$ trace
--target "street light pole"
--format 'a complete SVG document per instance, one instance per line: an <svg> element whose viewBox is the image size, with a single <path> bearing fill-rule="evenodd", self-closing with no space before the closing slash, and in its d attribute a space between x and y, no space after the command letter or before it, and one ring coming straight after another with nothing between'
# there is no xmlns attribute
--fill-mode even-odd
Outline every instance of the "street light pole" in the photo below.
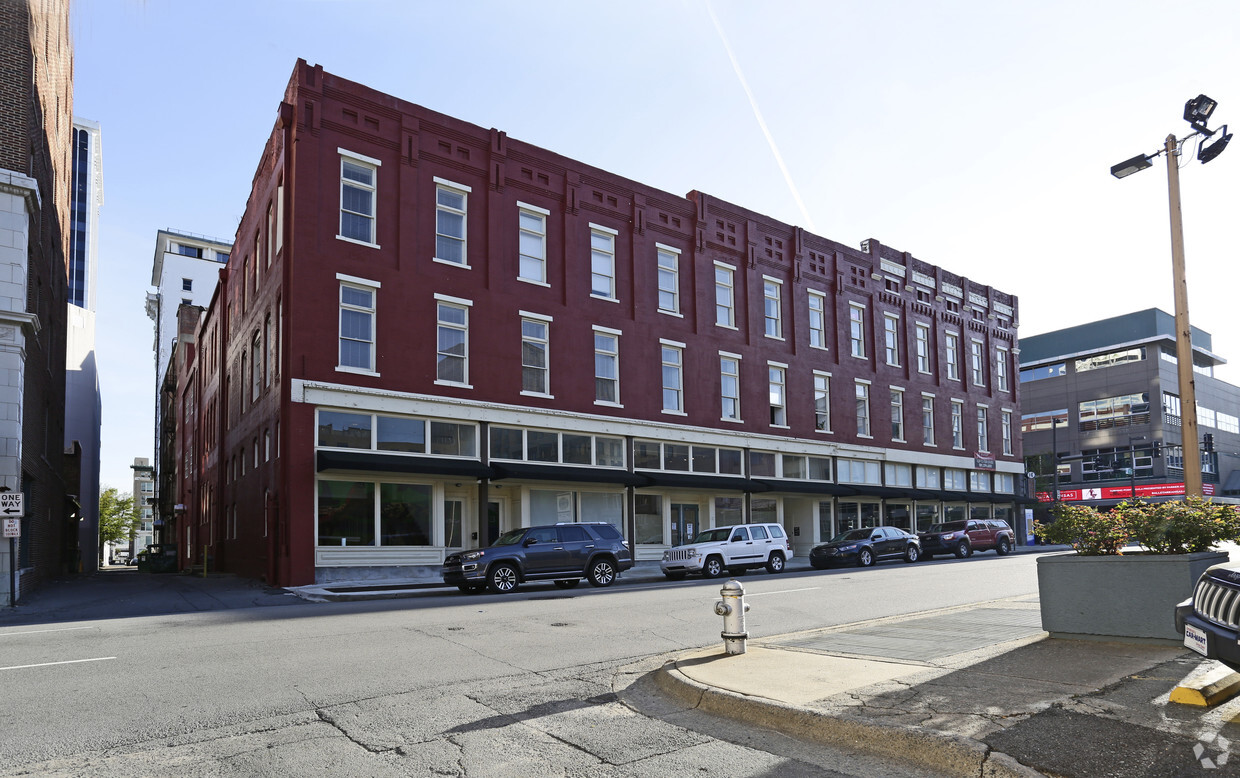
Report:
<svg viewBox="0 0 1240 778"><path fill-rule="evenodd" d="M1202 477L1198 436L1190 320L1189 316L1178 169L1180 153L1177 138L1173 134L1166 137L1165 154L1167 160L1175 313L1177 368L1181 405L1182 459L1186 497L1202 497Z"/></svg>

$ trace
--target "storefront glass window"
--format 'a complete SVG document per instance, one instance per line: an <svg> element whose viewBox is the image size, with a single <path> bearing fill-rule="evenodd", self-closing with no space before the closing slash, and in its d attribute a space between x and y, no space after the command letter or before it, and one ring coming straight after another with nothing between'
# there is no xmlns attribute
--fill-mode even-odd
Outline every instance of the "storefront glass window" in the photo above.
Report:
<svg viewBox="0 0 1240 778"><path fill-rule="evenodd" d="M323 546L371 546L375 544L375 489L373 483L323 480L318 483L318 545Z"/></svg>
<svg viewBox="0 0 1240 778"><path fill-rule="evenodd" d="M432 530L431 487L424 485L382 483L380 487L380 546L432 546Z"/></svg>
<svg viewBox="0 0 1240 778"><path fill-rule="evenodd" d="M381 450L417 453L424 453L426 449L425 430L425 421L421 419L399 417L379 416L377 423L377 448Z"/></svg>
<svg viewBox="0 0 1240 778"><path fill-rule="evenodd" d="M635 516L636 544L662 544L664 540L662 502L662 497L658 495L638 494L635 498Z"/></svg>
<svg viewBox="0 0 1240 778"><path fill-rule="evenodd" d="M372 417L367 415L320 410L318 414L318 446L325 447L363 449L371 449L371 427Z"/></svg>

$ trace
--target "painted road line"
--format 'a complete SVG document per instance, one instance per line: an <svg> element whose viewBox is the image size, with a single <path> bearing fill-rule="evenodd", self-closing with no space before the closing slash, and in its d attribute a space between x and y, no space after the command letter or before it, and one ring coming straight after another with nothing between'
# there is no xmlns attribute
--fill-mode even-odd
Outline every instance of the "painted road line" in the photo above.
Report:
<svg viewBox="0 0 1240 778"><path fill-rule="evenodd" d="M59 665L112 660L118 657L106 657L55 662L5 667L0 667L0 671L32 668Z"/></svg>
<svg viewBox="0 0 1240 778"><path fill-rule="evenodd" d="M47 633L58 632L82 630L97 629L97 627L91 627L68 628L24 631L20 632L8 632L0 633L0 637L5 637L15 635L21 635Z"/></svg>
<svg viewBox="0 0 1240 778"><path fill-rule="evenodd" d="M749 597L777 594L820 590L823 587L808 587L789 590L780 590L769 592L746 592L744 596Z"/></svg>

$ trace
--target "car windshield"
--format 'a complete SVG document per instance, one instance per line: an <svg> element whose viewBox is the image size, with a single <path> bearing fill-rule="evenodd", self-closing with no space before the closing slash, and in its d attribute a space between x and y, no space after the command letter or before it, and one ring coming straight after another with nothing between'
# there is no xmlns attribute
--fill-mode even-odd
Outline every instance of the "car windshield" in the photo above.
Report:
<svg viewBox="0 0 1240 778"><path fill-rule="evenodd" d="M528 528L521 528L508 531L500 536L493 544L493 546L502 546L515 545L519 543L526 532Z"/></svg>
<svg viewBox="0 0 1240 778"><path fill-rule="evenodd" d="M730 536L731 528L729 527L707 530L702 532L692 541L696 543L726 541Z"/></svg>
<svg viewBox="0 0 1240 778"><path fill-rule="evenodd" d="M870 539L869 538L874 530L873 528L860 528L841 533L834 537L831 542L857 541Z"/></svg>
<svg viewBox="0 0 1240 778"><path fill-rule="evenodd" d="M966 530L966 522L962 521L944 522L930 526L929 532L935 533L942 532L953 532Z"/></svg>

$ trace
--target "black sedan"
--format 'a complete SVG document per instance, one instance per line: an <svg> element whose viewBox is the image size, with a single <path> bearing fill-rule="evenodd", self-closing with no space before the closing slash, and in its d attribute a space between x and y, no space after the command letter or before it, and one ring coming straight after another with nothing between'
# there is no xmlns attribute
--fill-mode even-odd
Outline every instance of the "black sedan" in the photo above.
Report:
<svg viewBox="0 0 1240 778"><path fill-rule="evenodd" d="M864 567L872 565L878 560L900 558L909 563L916 562L921 555L920 544L916 536L895 527L873 527L849 530L838 535L827 543L814 547L810 553L810 563L816 569L853 564Z"/></svg>

